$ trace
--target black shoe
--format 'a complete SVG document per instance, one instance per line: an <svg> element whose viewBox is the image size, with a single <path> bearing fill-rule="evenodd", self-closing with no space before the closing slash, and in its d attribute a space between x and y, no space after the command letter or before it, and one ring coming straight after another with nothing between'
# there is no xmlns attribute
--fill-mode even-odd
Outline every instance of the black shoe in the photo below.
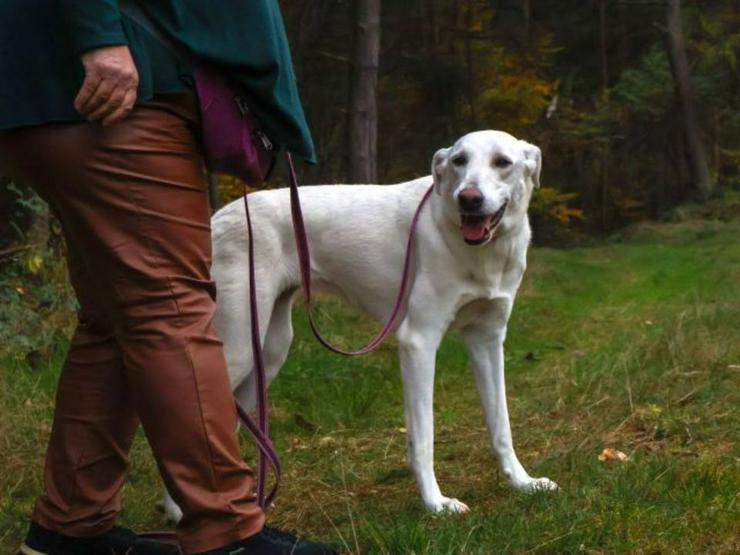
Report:
<svg viewBox="0 0 740 555"><path fill-rule="evenodd" d="M337 555L337 551L328 545L299 539L291 534L268 527L264 527L260 532L241 541L221 548L204 552L198 555Z"/></svg>
<svg viewBox="0 0 740 555"><path fill-rule="evenodd" d="M77 538L50 531L32 521L25 541L18 551L19 555L175 555L180 554L179 548L171 544L158 542L141 538L128 529L118 526L98 536L87 538Z"/></svg>

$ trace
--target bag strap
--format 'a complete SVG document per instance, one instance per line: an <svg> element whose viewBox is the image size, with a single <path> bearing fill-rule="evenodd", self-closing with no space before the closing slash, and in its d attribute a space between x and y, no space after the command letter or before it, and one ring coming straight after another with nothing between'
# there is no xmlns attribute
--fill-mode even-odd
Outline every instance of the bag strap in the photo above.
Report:
<svg viewBox="0 0 740 555"><path fill-rule="evenodd" d="M401 281L390 316L378 334L366 345L358 350L350 351L344 350L335 346L321 334L313 314L311 282L310 251L301 208L297 177L291 154L287 152L287 157L290 174L290 191L291 213L302 284L303 293L310 326L314 335L320 343L330 351L347 356L360 356L371 352L378 348L395 327L404 304L409 281L412 273L413 253L414 238L419 218L423 207L429 198L433 189L433 185L428 188L421 200L413 216L407 241L403 270Z"/></svg>

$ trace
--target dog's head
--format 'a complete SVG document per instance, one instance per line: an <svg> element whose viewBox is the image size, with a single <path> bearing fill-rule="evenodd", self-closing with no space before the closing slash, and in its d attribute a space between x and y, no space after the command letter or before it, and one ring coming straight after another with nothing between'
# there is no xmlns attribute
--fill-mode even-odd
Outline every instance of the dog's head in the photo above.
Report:
<svg viewBox="0 0 740 555"><path fill-rule="evenodd" d="M500 131L486 130L463 135L453 146L436 151L432 163L432 173L436 193L443 197L447 214L459 225L465 242L472 245L486 244L496 235L497 231L503 232L520 221L527 209L533 189L539 186L541 167L541 153L540 148Z"/></svg>

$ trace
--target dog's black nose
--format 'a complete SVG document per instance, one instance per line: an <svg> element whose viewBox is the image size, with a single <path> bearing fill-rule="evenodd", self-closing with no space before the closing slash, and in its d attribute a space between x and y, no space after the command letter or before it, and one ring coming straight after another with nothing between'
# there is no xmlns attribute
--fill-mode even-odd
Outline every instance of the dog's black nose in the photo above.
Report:
<svg viewBox="0 0 740 555"><path fill-rule="evenodd" d="M479 209L483 203L483 195L477 188L469 187L461 191L458 197L459 204L462 210L467 211L474 211Z"/></svg>

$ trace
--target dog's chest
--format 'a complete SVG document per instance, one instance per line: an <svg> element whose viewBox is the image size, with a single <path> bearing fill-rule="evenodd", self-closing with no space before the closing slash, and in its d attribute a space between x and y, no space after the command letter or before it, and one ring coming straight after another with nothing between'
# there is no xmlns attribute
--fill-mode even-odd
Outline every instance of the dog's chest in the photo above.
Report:
<svg viewBox="0 0 740 555"><path fill-rule="evenodd" d="M513 301L525 268L523 257L517 257L509 248L500 248L476 257L472 257L458 265L459 279L458 293L455 305L455 312L461 314L469 310L474 305L484 304L498 300Z"/></svg>
<svg viewBox="0 0 740 555"><path fill-rule="evenodd" d="M455 304L455 313L472 303L491 301L504 298L512 298L514 291L504 286L504 276L499 273L487 274L484 276L471 272L466 275L465 279L461 281L461 286L458 290L458 297Z"/></svg>
<svg viewBox="0 0 740 555"><path fill-rule="evenodd" d="M497 297L500 293L508 295L512 293L512 289L516 289L524 271L523 259L510 249L508 244L502 244L491 250L483 251L475 256L465 257L458 266L462 272L462 280L468 290L467 295L472 295L476 298L486 298L491 299Z"/></svg>

